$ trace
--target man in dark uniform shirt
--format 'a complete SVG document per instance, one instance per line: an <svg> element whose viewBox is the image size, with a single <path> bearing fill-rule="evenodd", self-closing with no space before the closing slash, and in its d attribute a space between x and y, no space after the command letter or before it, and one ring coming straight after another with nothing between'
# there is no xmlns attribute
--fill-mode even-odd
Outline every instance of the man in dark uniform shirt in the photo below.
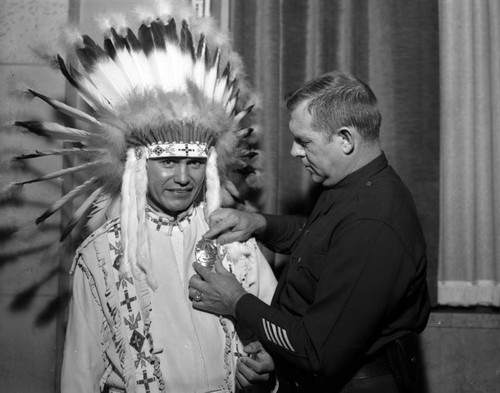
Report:
<svg viewBox="0 0 500 393"><path fill-rule="evenodd" d="M308 219L298 217L265 215L223 209L213 213L206 237L215 238L222 244L255 236L273 251L290 255L270 306L244 291L231 274L217 264L214 272L195 264L197 274L190 279L190 294L201 293L201 301L192 303L195 308L235 317L240 331L250 332L264 345L239 368L250 381L263 377L274 367L268 352L274 360L280 392L415 392L416 365L414 337L426 327L430 306L426 277L426 245L412 196L388 162L380 146L379 133L381 119L375 96L369 87L358 79L341 72L331 72L310 81L286 98L286 105L291 114L289 127L294 138L291 154L300 159L313 180L325 187Z"/></svg>

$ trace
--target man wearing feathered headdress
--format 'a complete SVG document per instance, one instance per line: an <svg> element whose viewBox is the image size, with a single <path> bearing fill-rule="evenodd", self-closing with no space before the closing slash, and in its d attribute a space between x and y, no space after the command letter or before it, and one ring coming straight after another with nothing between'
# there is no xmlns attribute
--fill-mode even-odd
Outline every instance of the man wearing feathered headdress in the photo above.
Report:
<svg viewBox="0 0 500 393"><path fill-rule="evenodd" d="M251 171L250 160L254 154L245 140L253 131L243 124L252 108L239 57L232 50L227 40L209 19L194 17L189 7L178 2L173 7L161 2L155 13L140 15L137 33L130 24L108 25L102 48L86 35L75 40L74 47L84 71L78 71L57 58L59 68L89 106L89 111L80 110L31 90L30 94L42 99L61 112L87 124L83 130L58 124L36 121L19 121L16 125L43 136L76 142L73 147L53 150L56 155L77 153L82 162L74 167L35 180L44 180L70 173L88 174L86 180L54 204L37 222L42 221L68 201L84 194L89 195L69 224L68 232L89 216L92 223L104 221L78 248L72 269L73 285L62 372L62 392L124 391L129 392L231 392L236 390L237 359L247 354L231 320L195 310L188 297L188 279L194 272L191 264L196 260L208 267L218 257L247 290L269 303L276 284L273 273L254 240L222 247L200 239L208 229L206 217L227 200L238 198L234 185L229 181L228 173L233 170ZM200 300L203 294L195 293L194 300Z"/></svg>

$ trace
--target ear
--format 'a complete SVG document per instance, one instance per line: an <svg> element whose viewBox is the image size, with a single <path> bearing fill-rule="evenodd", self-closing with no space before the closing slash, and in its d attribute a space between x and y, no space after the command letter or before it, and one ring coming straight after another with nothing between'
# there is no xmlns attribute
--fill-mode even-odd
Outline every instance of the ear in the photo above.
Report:
<svg viewBox="0 0 500 393"><path fill-rule="evenodd" d="M341 140L341 144L342 150L345 155L349 155L354 151L355 147L355 135L353 131L349 128L343 127L338 130L338 135L340 136Z"/></svg>

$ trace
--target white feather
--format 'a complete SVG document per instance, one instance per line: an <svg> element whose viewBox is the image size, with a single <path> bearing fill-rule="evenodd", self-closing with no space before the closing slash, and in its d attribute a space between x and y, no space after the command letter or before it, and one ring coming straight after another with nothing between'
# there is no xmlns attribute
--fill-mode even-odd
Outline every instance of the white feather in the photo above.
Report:
<svg viewBox="0 0 500 393"><path fill-rule="evenodd" d="M215 86L217 79L217 71L218 71L216 66L212 66L207 72L205 77L204 88L204 92L205 96L211 99L213 98Z"/></svg>
<svg viewBox="0 0 500 393"><path fill-rule="evenodd" d="M215 87L214 94L214 98L217 102L224 103L223 98L226 91L227 85L227 77L223 77L218 79Z"/></svg>
<svg viewBox="0 0 500 393"><path fill-rule="evenodd" d="M102 94L113 106L117 106L126 102L131 91L131 87L118 66L110 59L104 61L100 61L94 65L93 69L89 76Z"/></svg>
<svg viewBox="0 0 500 393"><path fill-rule="evenodd" d="M217 166L217 151L212 147L207 160L206 169L206 185L207 189L206 196L207 205L206 212L207 217L221 206L222 199L221 198L221 189L219 176Z"/></svg>
<svg viewBox="0 0 500 393"><path fill-rule="evenodd" d="M130 53L131 58L135 64L138 71L138 79L140 80L140 84L138 86L140 91L148 90L152 89L155 84L155 82L150 71L149 62L144 52L142 51L132 50Z"/></svg>

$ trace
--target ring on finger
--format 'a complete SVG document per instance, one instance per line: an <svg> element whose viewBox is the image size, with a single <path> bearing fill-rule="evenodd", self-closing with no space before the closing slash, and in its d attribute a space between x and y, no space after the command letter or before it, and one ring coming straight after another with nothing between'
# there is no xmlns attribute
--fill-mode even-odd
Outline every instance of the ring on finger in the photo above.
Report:
<svg viewBox="0 0 500 393"><path fill-rule="evenodd" d="M198 289L193 297L194 301L199 302L201 301L201 296L202 294Z"/></svg>

